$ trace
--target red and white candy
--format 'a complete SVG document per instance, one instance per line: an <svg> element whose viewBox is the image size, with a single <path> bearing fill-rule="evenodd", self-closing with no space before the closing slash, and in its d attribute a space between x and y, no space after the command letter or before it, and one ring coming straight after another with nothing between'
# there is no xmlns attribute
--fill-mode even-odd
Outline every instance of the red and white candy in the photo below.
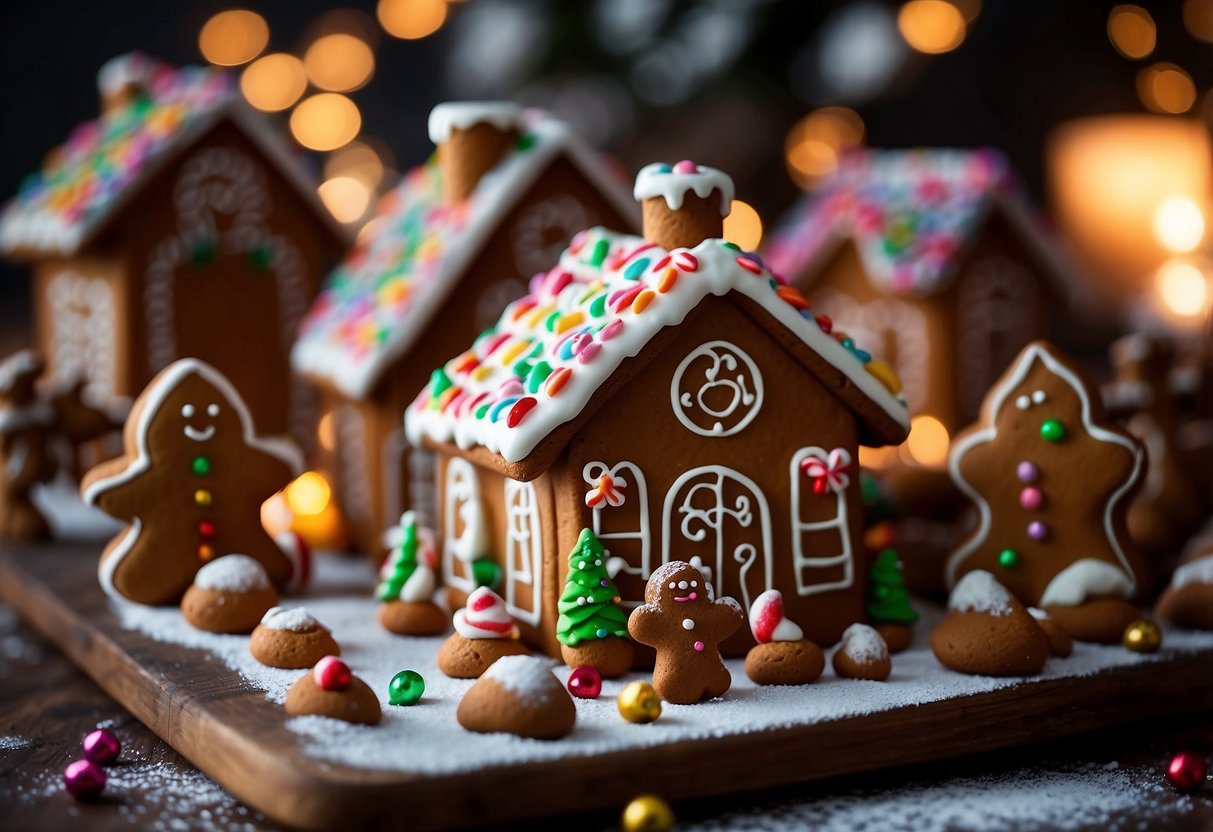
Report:
<svg viewBox="0 0 1213 832"><path fill-rule="evenodd" d="M321 659L313 668L313 678L317 686L326 691L342 691L348 688L352 680L352 673L347 664L338 657L330 655Z"/></svg>
<svg viewBox="0 0 1213 832"><path fill-rule="evenodd" d="M462 637L470 639L496 639L513 637L515 630L515 624L502 598L487 587L480 587L469 595L464 609L457 610L454 616L453 623L455 629Z"/></svg>
<svg viewBox="0 0 1213 832"><path fill-rule="evenodd" d="M764 592L755 599L749 612L749 621L752 633L759 643L800 641L804 639L803 630L796 624L785 617L782 593L778 590L772 589Z"/></svg>

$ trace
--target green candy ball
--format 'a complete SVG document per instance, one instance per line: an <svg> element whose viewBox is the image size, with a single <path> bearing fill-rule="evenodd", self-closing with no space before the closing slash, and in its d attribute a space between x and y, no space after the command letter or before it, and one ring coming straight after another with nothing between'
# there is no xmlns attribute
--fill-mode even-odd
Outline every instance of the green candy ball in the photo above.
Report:
<svg viewBox="0 0 1213 832"><path fill-rule="evenodd" d="M423 677L414 670L404 670L394 675L389 684L389 701L391 705L406 706L412 705L420 700L424 692L425 684Z"/></svg>
<svg viewBox="0 0 1213 832"><path fill-rule="evenodd" d="M1059 420L1050 418L1044 421L1041 426L1040 431L1041 438L1051 443L1057 443L1062 441L1066 438L1067 432L1065 427Z"/></svg>
<svg viewBox="0 0 1213 832"><path fill-rule="evenodd" d="M1013 569L1019 565L1020 558L1018 553L1014 550L1009 548L1001 551L998 558L999 564L1003 569Z"/></svg>
<svg viewBox="0 0 1213 832"><path fill-rule="evenodd" d="M473 561L472 566L472 576L476 587L488 587L495 590L501 585L502 575L502 570L499 564L488 558L480 558Z"/></svg>

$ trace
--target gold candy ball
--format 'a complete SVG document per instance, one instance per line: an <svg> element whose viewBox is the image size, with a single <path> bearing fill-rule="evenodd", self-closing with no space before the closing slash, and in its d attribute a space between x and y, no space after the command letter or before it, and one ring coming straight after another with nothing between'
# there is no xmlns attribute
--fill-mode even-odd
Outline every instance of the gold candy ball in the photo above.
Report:
<svg viewBox="0 0 1213 832"><path fill-rule="evenodd" d="M668 832L673 826L675 820L671 807L661 798L651 794L638 796L627 805L621 818L621 829L625 832Z"/></svg>
<svg viewBox="0 0 1213 832"><path fill-rule="evenodd" d="M1151 621L1143 619L1132 623L1126 628L1122 637L1123 646L1130 651L1140 653L1152 653L1158 650L1162 642L1162 634L1158 625Z"/></svg>
<svg viewBox="0 0 1213 832"><path fill-rule="evenodd" d="M662 703L660 698L652 685L646 682L635 681L626 685L618 696L617 705L620 714L628 721L633 723L642 724L653 722L660 716L662 709Z"/></svg>

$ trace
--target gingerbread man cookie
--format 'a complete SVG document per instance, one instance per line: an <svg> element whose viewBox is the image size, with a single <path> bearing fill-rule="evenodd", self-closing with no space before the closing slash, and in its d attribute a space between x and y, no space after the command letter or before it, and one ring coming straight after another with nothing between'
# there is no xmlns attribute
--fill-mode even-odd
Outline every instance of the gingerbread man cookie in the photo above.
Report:
<svg viewBox="0 0 1213 832"><path fill-rule="evenodd" d="M80 486L84 501L129 524L104 550L99 567L100 584L111 597L147 604L174 603L188 589L200 567L216 557L238 551L261 563L273 584L282 587L292 576L293 564L260 524L260 506L267 498L285 486L302 467L301 457L290 443L257 437L248 409L230 382L213 367L195 358L179 359L156 376L136 401L124 428L125 455L89 470Z"/></svg>
<svg viewBox="0 0 1213 832"><path fill-rule="evenodd" d="M719 644L742 626L746 619L740 605L731 597L714 598L711 586L696 567L681 561L672 561L654 571L646 586L644 604L632 611L627 627L633 639L656 649L657 654L652 684L662 698L674 704L691 704L723 695L731 685L731 676L720 655Z"/></svg>
<svg viewBox="0 0 1213 832"><path fill-rule="evenodd" d="M56 470L48 444L55 418L53 408L38 396L35 384L44 369L43 361L32 351L23 350L0 362L0 539L26 540L50 536L50 526L31 500L31 491L36 484L50 480Z"/></svg>
<svg viewBox="0 0 1213 832"><path fill-rule="evenodd" d="M980 420L954 438L949 467L954 482L978 508L978 526L950 558L947 573L951 586L975 569L989 572L1024 604L1034 606L1077 606L1098 598L1131 598L1139 591L1143 570L1141 558L1126 530L1126 513L1143 473L1145 456L1138 442L1126 431L1107 422L1099 396L1077 367L1050 344L1037 341L1027 346L986 396Z"/></svg>

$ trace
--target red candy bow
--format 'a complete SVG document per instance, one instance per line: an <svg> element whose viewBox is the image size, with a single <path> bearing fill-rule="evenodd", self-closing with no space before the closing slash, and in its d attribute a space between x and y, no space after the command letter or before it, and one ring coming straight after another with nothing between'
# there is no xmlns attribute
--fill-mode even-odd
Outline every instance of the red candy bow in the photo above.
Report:
<svg viewBox="0 0 1213 832"><path fill-rule="evenodd" d="M814 494L823 495L829 491L840 493L848 487L850 480L846 472L851 466L851 454L844 448L835 448L825 457L812 455L801 461L801 469L812 481Z"/></svg>
<svg viewBox="0 0 1213 832"><path fill-rule="evenodd" d="M585 496L585 504L592 509L597 508L604 503L611 507L621 507L625 501L625 497L622 492L626 488L626 484L622 479L617 481L608 474L603 474L598 480L596 484Z"/></svg>

